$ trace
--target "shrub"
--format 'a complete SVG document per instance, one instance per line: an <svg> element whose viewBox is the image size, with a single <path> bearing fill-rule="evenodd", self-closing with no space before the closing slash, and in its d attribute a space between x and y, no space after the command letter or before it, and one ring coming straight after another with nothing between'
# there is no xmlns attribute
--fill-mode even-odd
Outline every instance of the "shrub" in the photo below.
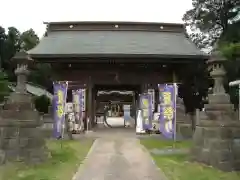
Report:
<svg viewBox="0 0 240 180"><path fill-rule="evenodd" d="M4 72L0 70L0 102L3 102L4 101L4 97L8 95L9 95L10 91L9 87L8 86L9 84L7 76Z"/></svg>
<svg viewBox="0 0 240 180"><path fill-rule="evenodd" d="M51 103L50 104L50 99L45 95L41 95L43 96L36 97L34 100L35 108L36 108L38 112L46 114L47 112L48 114L49 107Z"/></svg>

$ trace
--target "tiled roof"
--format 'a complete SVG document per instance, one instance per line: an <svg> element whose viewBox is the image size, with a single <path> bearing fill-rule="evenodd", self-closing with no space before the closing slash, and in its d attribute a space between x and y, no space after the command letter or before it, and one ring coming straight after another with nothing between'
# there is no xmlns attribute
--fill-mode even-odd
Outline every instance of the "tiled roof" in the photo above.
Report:
<svg viewBox="0 0 240 180"><path fill-rule="evenodd" d="M202 53L197 47L185 37L184 33L180 32L158 32L136 31L98 31L55 31L49 32L48 36L43 38L40 42L41 43L28 53L33 56L64 56L71 57L75 56L80 57L95 55L101 56L112 55L146 55L163 56L202 56L206 54Z"/></svg>

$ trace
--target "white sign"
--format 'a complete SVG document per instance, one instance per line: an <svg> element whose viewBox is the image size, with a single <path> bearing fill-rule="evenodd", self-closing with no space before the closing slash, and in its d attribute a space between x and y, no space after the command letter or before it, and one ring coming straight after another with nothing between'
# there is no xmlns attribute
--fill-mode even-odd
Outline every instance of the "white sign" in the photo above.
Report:
<svg viewBox="0 0 240 180"><path fill-rule="evenodd" d="M124 112L125 110L127 110L125 111L130 110L130 105L123 105Z"/></svg>
<svg viewBox="0 0 240 180"><path fill-rule="evenodd" d="M66 103L66 105L65 109L66 107L65 112L68 113L73 112L73 103Z"/></svg>
<svg viewBox="0 0 240 180"><path fill-rule="evenodd" d="M155 90L153 89L148 89L148 94L152 95L151 96L151 105L153 112L155 109Z"/></svg>
<svg viewBox="0 0 240 180"><path fill-rule="evenodd" d="M137 133L145 133L145 130L143 128L143 115L142 110L138 110L137 117L136 134Z"/></svg>

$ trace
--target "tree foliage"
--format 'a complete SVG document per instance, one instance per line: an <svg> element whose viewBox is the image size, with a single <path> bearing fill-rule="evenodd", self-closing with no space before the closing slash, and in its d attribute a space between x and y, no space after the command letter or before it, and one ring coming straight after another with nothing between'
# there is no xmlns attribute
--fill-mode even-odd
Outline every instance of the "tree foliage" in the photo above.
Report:
<svg viewBox="0 0 240 180"><path fill-rule="evenodd" d="M227 79L231 81L240 78L240 63L236 60L239 58L240 46L240 0L192 0L193 8L186 12L183 17L183 21L185 22L185 26L190 29L188 37L196 44L196 46L208 52L212 49L213 45L217 42L220 50L229 60L226 64L227 75ZM228 89L232 99L235 103L236 97L236 89ZM207 77L206 70L203 70L202 73L198 73L197 79L202 79L203 76ZM211 83L206 77L205 82L210 82L208 83L201 82L202 86L208 84L208 87ZM198 87L195 82L194 87Z"/></svg>
<svg viewBox="0 0 240 180"><path fill-rule="evenodd" d="M190 28L192 32L190 36L195 43L196 43L198 47L203 48L208 48L212 46L219 38L227 37L231 34L228 29L236 30L237 32L237 27L229 28L232 26L240 19L239 15L240 9L240 0L192 0L193 8L185 13L183 19L186 25Z"/></svg>
<svg viewBox="0 0 240 180"><path fill-rule="evenodd" d="M49 107L51 103L50 99L48 97L44 95L38 97L35 97L34 101L35 105L35 107L39 113L40 112L46 114L48 113Z"/></svg>
<svg viewBox="0 0 240 180"><path fill-rule="evenodd" d="M31 72L28 78L29 81L35 84L36 84L40 85L44 87L49 91L53 90L52 89L52 82L53 72L50 64L36 64L31 70Z"/></svg>
<svg viewBox="0 0 240 180"><path fill-rule="evenodd" d="M21 34L20 39L21 48L27 51L35 47L39 42L39 38L33 29L30 29L26 31Z"/></svg>
<svg viewBox="0 0 240 180"><path fill-rule="evenodd" d="M15 69L13 62L11 60L18 51L23 50L27 51L35 47L39 42L39 38L33 29L30 29L21 33L17 28L13 27L9 27L7 31L2 27L0 25L0 65L1 67L6 73L8 77L9 81L16 81L16 77L14 73L14 69ZM29 79L32 82L48 88L50 86L51 88L51 70L51 66L47 64L35 64L30 74Z"/></svg>
<svg viewBox="0 0 240 180"><path fill-rule="evenodd" d="M9 90L8 86L9 84L7 76L4 72L0 71L0 102L3 102L4 101L6 96L9 95L10 90Z"/></svg>

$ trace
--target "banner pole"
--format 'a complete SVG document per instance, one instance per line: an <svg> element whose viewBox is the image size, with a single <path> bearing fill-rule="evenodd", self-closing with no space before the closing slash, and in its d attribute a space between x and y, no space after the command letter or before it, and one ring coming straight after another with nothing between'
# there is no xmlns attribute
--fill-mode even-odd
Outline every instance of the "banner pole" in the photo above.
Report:
<svg viewBox="0 0 240 180"><path fill-rule="evenodd" d="M177 119L176 114L177 114L176 111L176 105L177 91L177 86L175 82L174 85L174 145L176 141L176 117Z"/></svg>
<svg viewBox="0 0 240 180"><path fill-rule="evenodd" d="M56 137L57 131L56 133L57 129L56 116L56 107L57 109L56 104L56 95L57 97L55 90L56 92L55 87L55 83L53 80L53 98L52 102L53 110L53 117L54 121L53 128L53 137L56 138Z"/></svg>
<svg viewBox="0 0 240 180"><path fill-rule="evenodd" d="M86 121L87 119L87 133L89 129L88 125L89 126L88 122L89 124L89 117L87 117Z"/></svg>
<svg viewBox="0 0 240 180"><path fill-rule="evenodd" d="M175 71L173 71L172 78L173 78L173 82L174 96L174 121L173 126L174 124L173 133L174 147L175 149L176 135L176 103L177 91L176 87L177 77Z"/></svg>
<svg viewBox="0 0 240 180"><path fill-rule="evenodd" d="M82 118L83 118L82 103L82 89L79 89L79 131L81 132L83 128L83 123Z"/></svg>
<svg viewBox="0 0 240 180"><path fill-rule="evenodd" d="M62 136L61 136L63 140L64 135L64 131L65 131L67 127L65 127L66 115L66 103L67 97L68 85L68 81L65 82L66 84L65 98L64 101L64 120L63 118L64 122L62 125Z"/></svg>

